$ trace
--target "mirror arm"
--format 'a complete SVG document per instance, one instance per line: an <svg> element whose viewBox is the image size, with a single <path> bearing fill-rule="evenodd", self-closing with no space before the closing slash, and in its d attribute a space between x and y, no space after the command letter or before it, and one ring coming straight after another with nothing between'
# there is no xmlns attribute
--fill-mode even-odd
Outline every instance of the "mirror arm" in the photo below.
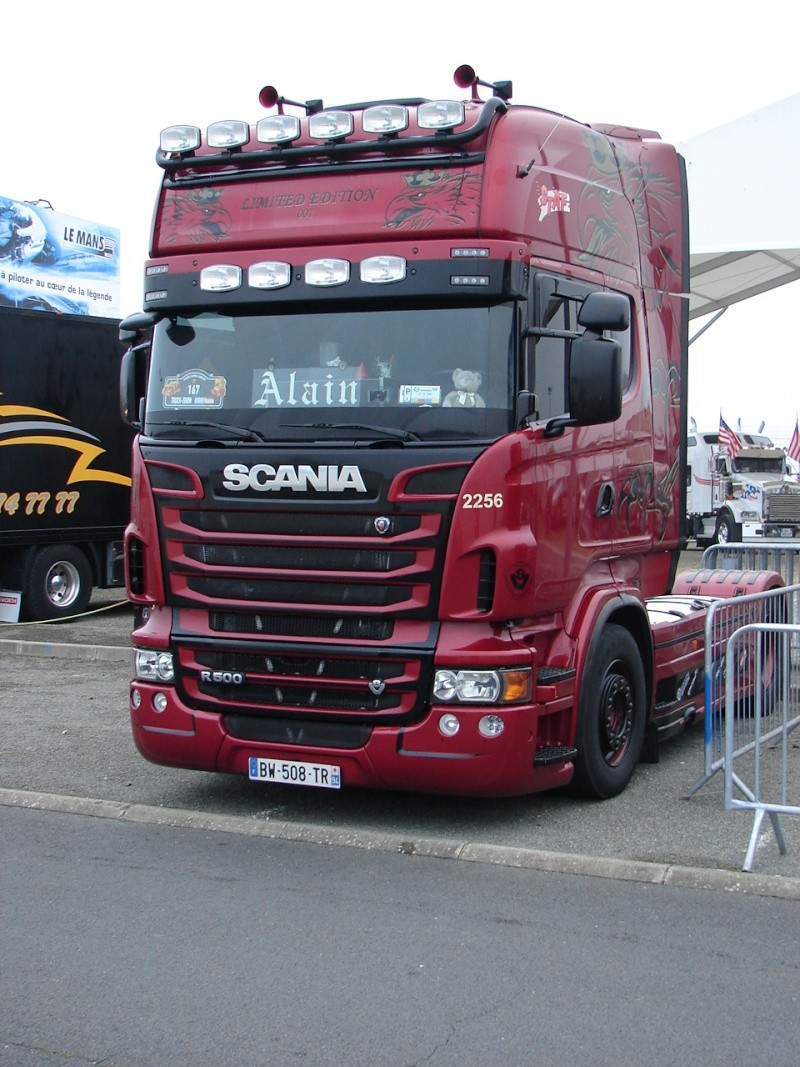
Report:
<svg viewBox="0 0 800 1067"><path fill-rule="evenodd" d="M543 434L544 438L551 438L563 435L564 428L581 425L578 420L567 416L559 416L548 421L544 429Z"/></svg>

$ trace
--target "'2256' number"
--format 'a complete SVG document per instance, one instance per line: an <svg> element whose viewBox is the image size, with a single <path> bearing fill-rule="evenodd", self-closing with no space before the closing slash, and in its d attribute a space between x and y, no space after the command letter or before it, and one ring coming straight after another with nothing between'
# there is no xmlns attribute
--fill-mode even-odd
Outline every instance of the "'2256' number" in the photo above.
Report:
<svg viewBox="0 0 800 1067"><path fill-rule="evenodd" d="M477 493L479 494L465 493L462 502L462 507L466 509L483 509L500 508L503 504L503 493Z"/></svg>

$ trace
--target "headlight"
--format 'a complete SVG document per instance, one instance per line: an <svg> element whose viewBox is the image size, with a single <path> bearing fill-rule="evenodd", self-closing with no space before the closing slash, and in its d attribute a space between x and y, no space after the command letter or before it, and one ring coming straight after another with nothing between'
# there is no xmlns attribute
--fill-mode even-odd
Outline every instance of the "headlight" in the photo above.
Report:
<svg viewBox="0 0 800 1067"><path fill-rule="evenodd" d="M154 681L170 683L174 681L174 669L172 653L147 649L134 649L134 675L139 680Z"/></svg>
<svg viewBox="0 0 800 1067"><path fill-rule="evenodd" d="M433 686L433 698L437 702L488 704L505 704L522 702L531 699L531 670L525 669L480 670L452 670L444 669L436 671Z"/></svg>

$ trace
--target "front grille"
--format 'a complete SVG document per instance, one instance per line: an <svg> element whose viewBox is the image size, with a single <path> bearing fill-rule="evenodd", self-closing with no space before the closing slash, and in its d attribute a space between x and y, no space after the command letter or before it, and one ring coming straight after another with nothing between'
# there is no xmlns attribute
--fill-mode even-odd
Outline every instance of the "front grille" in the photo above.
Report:
<svg viewBox="0 0 800 1067"><path fill-rule="evenodd" d="M345 748L343 737L358 737L360 745L373 726L410 724L421 720L429 706L441 574L453 496L424 499L401 495L391 503L386 500L392 480L387 477L383 491L363 502L218 498L204 479L204 495L178 501L166 494L155 497L160 516L161 552L168 604L175 610L174 644L177 691L190 707L225 715L235 736L294 742L313 723L318 738L326 736L320 724L358 728L357 734L333 734ZM481 603L490 608L493 583L491 552L482 571ZM416 491L444 488L435 478L431 484L417 479Z"/></svg>
<svg viewBox="0 0 800 1067"><path fill-rule="evenodd" d="M265 635L289 638L323 639L385 641L390 637L393 631L393 624L391 620L373 617L298 614L292 615L222 611L211 611L209 618L210 629L219 633Z"/></svg>
<svg viewBox="0 0 800 1067"><path fill-rule="evenodd" d="M415 560L414 553L397 551L391 552L360 549L301 548L285 546L197 544L185 546L186 556L208 566L245 569L270 568L286 570L385 573L411 566Z"/></svg>
<svg viewBox="0 0 800 1067"><path fill-rule="evenodd" d="M241 610L241 604L267 608L270 614L334 610L349 613L384 611L395 617L434 619L437 607L444 516L450 504L447 500L400 512L356 508L343 512L327 508L313 511L263 508L209 507L206 499L194 506L184 503L177 509L169 500L160 502L169 602L177 606L201 606L210 610Z"/></svg>
<svg viewBox="0 0 800 1067"><path fill-rule="evenodd" d="M182 635L176 662L176 682L183 695L194 707L263 718L354 721L366 724L413 722L422 715L430 688L432 649L386 650L378 648L370 655L360 648L277 644L259 649L238 646L228 649L207 645L192 647L195 639Z"/></svg>
<svg viewBox="0 0 800 1067"><path fill-rule="evenodd" d="M362 713L370 715L377 712L402 712L400 694L390 693L380 696L372 696L366 688L361 691L351 690L347 692L320 686L274 685L249 685L246 692L246 700L260 706L306 713L319 709L334 713ZM238 687L228 686L217 686L212 683L201 682L198 687L200 694L216 698L223 697L227 706L240 704L240 691Z"/></svg>
<svg viewBox="0 0 800 1067"><path fill-rule="evenodd" d="M194 652L197 663L216 671L258 673L262 674L316 678L359 679L380 679L384 681L402 676L405 664L385 658L345 658L331 656L328 649L323 655L312 656L274 651L264 653L246 652L237 650L223 651L201 649Z"/></svg>
<svg viewBox="0 0 800 1067"><path fill-rule="evenodd" d="M266 537L289 537L293 539L316 538L362 538L375 536L375 514L314 512L251 510L224 512L182 509L178 516L180 523L187 528L203 533L220 534L254 534ZM392 517L392 534L399 535L413 533L419 526L416 515L400 515Z"/></svg>
<svg viewBox="0 0 800 1067"><path fill-rule="evenodd" d="M197 599L212 601L244 601L269 604L317 605L352 610L363 608L383 608L409 604L413 595L413 587L383 584L369 585L352 582L342 583L338 582L272 581L250 579L240 576L232 578L190 577L186 583L186 589L198 595Z"/></svg>
<svg viewBox="0 0 800 1067"><path fill-rule="evenodd" d="M306 745L329 748L354 749L364 747L371 733L371 727L352 724L299 720L289 722L284 719L261 718L257 719L241 715L226 715L223 720L226 731L235 737L244 740L259 741L285 745Z"/></svg>
<svg viewBox="0 0 800 1067"><path fill-rule="evenodd" d="M773 522L787 522L800 523L800 493L781 493L767 495L767 518Z"/></svg>

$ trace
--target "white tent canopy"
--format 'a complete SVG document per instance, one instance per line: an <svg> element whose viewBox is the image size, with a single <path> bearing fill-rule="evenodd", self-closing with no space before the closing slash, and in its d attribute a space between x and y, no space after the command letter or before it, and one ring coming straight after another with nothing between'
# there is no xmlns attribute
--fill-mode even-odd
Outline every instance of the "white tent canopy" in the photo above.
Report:
<svg viewBox="0 0 800 1067"><path fill-rule="evenodd" d="M717 313L733 304L800 278L800 199L797 184L800 167L800 93L680 144L679 150L687 162L690 214L690 270L691 280L690 319Z"/></svg>

